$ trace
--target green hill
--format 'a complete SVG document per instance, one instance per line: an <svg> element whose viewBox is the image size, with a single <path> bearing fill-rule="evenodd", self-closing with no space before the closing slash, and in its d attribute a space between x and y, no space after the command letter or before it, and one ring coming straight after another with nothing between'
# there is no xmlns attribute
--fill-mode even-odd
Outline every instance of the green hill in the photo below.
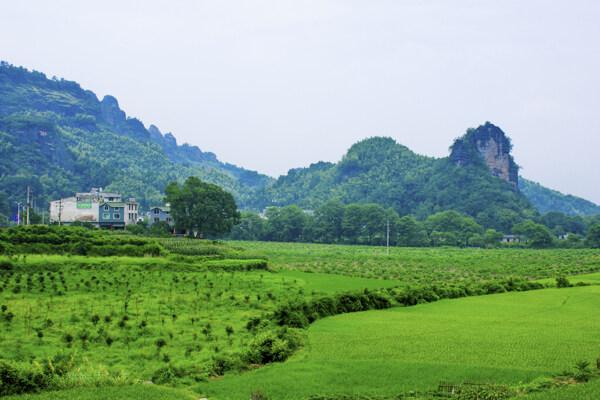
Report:
<svg viewBox="0 0 600 400"><path fill-rule="evenodd" d="M147 130L141 121L126 116L113 96L106 96L100 102L93 92L84 90L77 83L55 78L49 79L42 73L12 66L2 61L0 68L0 187L9 202L22 201L24 188L28 185L33 188L35 201L41 206L50 200L94 187L103 187L108 190L122 192L125 196L138 198L144 207L162 202L164 188L171 180L182 180L191 175L221 186L234 194L242 207L254 190L271 182L272 178L233 165L220 162L214 154L186 144L179 146L171 133L163 135L153 124Z"/></svg>
<svg viewBox="0 0 600 400"><path fill-rule="evenodd" d="M389 138L376 137L364 140L352 146L338 163L316 163L307 168L292 170L269 185L257 191L252 206L257 210L269 206L281 206L296 204L305 209L313 209L331 199L337 199L346 204L355 203L359 204L376 203L384 207L391 207L400 215L412 215L421 220L434 213L452 209L475 218L477 222L486 228L494 228L508 232L514 223L537 215L537 210L516 187L517 168L510 154L510 141L498 127L487 123L476 129L471 129L453 145L450 157L436 159L419 155Z"/></svg>
<svg viewBox="0 0 600 400"><path fill-rule="evenodd" d="M579 215L593 215L600 214L600 206L590 201L571 195L565 195L557 191L545 187L535 182L520 177L519 182L519 188L523 194L525 194L541 213L545 213L551 211L559 211L572 216Z"/></svg>
<svg viewBox="0 0 600 400"><path fill-rule="evenodd" d="M101 100L75 82L55 78L49 79L42 73L0 62L0 214L9 214L8 206L23 200L25 186L33 188L34 202L44 210L49 200L97 187L139 199L143 208L162 202L164 189L171 180L184 181L190 174L220 186L234 195L241 209L261 211L270 206L297 205L305 209L313 209L331 199L337 199L346 204L362 204L373 203L392 208L401 215L412 215L421 220L434 213L451 209L473 217L483 226L508 232L515 223L536 216L540 212L558 210L573 215L600 213L600 207L586 200L560 194L518 177L518 168L510 153L510 140L501 129L489 123L468 131L451 145L449 157L437 159L416 154L391 138L373 137L354 144L339 163L319 162L308 167L293 169L276 180L262 174L219 161L216 155L187 144L179 145L171 133L163 134L154 124L146 128L138 119L127 116L113 96L106 96Z"/></svg>

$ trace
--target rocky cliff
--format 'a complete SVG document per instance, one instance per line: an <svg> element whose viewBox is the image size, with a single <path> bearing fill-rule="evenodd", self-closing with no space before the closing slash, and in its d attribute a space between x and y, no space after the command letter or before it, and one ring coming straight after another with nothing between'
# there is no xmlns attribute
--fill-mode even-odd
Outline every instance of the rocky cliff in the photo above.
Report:
<svg viewBox="0 0 600 400"><path fill-rule="evenodd" d="M466 166L483 162L488 166L492 174L508 182L514 190L518 190L518 167L510 153L512 147L509 139L503 131L498 127L488 122L475 129L469 129L463 137L457 139L451 147L451 151L450 160L456 165Z"/></svg>

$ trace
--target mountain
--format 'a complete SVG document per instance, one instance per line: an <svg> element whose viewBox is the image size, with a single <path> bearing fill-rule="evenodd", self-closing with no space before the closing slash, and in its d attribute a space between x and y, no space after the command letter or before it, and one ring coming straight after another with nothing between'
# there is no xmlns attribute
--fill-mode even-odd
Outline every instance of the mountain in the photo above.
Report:
<svg viewBox="0 0 600 400"><path fill-rule="evenodd" d="M179 145L171 133L162 134L154 124L147 129L141 121L127 116L113 96L105 96L100 102L93 92L81 88L77 83L55 78L49 79L42 73L0 62L0 188L5 194L9 203L23 200L23 190L28 185L33 189L34 200L45 208L47 201L95 187L103 187L107 190L121 192L125 196L138 198L145 209L152 204L162 203L163 190L171 180L183 181L192 174L205 181L218 184L233 194L242 208L251 197L253 192L273 181L270 177L226 163L220 162L214 154L187 144Z"/></svg>
<svg viewBox="0 0 600 400"><path fill-rule="evenodd" d="M488 122L476 129L470 129L450 147L451 156L437 159L416 154L391 138L375 137L367 139L353 145L338 163L317 163L303 169L290 170L287 175L279 177L275 182L257 191L252 205L256 210L269 206L281 206L296 204L305 209L312 209L331 199L337 199L346 204L355 203L359 204L376 203L393 209L400 215L412 215L421 220L434 213L452 209L473 217L482 226L508 232L514 223L537 216L537 211L531 203L518 189L518 168L510 154L511 145L509 139L501 129Z"/></svg>
<svg viewBox="0 0 600 400"><path fill-rule="evenodd" d="M216 155L189 144L180 145L171 133L163 133L153 124L147 128L140 120L127 116L113 96L106 96L101 100L92 92L71 81L47 77L42 73L0 62L0 213L6 214L9 204L13 210L15 201L23 202L25 186L33 189L34 202L45 209L48 201L99 186L138 199L144 208L162 202L164 188L173 180L182 181L192 175L219 185L234 195L241 209L261 211L266 207L295 204L305 209L313 209L333 198L348 204L375 203L392 208L401 215L412 215L421 220L436 212L452 209L473 217L483 226L508 232L514 223L537 216L539 211L558 210L575 215L600 212L598 205L570 196L565 196L523 179L519 179L517 165L512 157L510 140L500 128L488 122L475 129L470 129L453 143L448 157L436 158L419 155L390 138L374 137L355 143L338 163L319 162L306 168L296 168L275 180L265 175L219 161Z"/></svg>
<svg viewBox="0 0 600 400"><path fill-rule="evenodd" d="M541 213L545 213L551 211L558 211L572 216L581 215L593 215L600 214L600 206L590 201L571 195L566 195L554 190L545 187L535 182L520 178L519 181L519 188L523 194L525 194Z"/></svg>

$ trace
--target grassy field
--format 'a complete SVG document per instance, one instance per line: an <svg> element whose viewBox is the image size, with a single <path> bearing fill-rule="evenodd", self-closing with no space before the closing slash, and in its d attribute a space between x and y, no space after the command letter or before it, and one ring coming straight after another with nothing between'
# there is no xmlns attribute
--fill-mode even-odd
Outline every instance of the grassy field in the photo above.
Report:
<svg viewBox="0 0 600 400"><path fill-rule="evenodd" d="M146 400L150 399L165 400L189 400L196 399L199 397L182 391L154 385L140 384L127 386L93 387L82 388L60 391L54 391L36 394L17 395L4 397L7 400L96 400L100 399L105 400Z"/></svg>
<svg viewBox="0 0 600 400"><path fill-rule="evenodd" d="M302 288L291 278L265 271L231 272L213 272L184 263L180 264L161 258L100 258L77 256L38 256L30 255L25 262L19 260L19 270L2 274L0 278L2 313L0 317L0 353L4 358L23 362L34 361L42 363L59 352L74 353L96 365L101 364L114 373L124 370L126 374L142 380L169 380L169 375L160 372L172 364L187 370L191 382L200 377L208 378L207 365L213 356L223 350L240 348L251 334L244 327L251 316L260 316L274 308L281 301L304 294ZM165 342L157 345L159 339Z"/></svg>
<svg viewBox="0 0 600 400"><path fill-rule="evenodd" d="M424 283L491 280L515 276L537 279L554 277L560 274L573 275L600 271L600 251L589 249L546 249L542 250L509 248L499 249L422 248L391 248L388 257L385 247L262 242L232 242L235 246L244 248L252 252L267 253L271 264L279 268L335 274L356 277Z"/></svg>
<svg viewBox="0 0 600 400"><path fill-rule="evenodd" d="M599 355L600 341L597 322L600 317L600 286L562 289L551 289L522 293L510 293L442 301L413 307L340 315L315 322L308 330L307 346L288 362L237 376L227 376L220 380L201 384L197 389L201 394L218 399L238 399L259 388L271 399L305 399L312 395L331 395L343 392L350 395L396 395L413 391L426 392L435 388L443 381L458 383L464 381L504 383L518 385L573 367L578 360L593 361Z"/></svg>
<svg viewBox="0 0 600 400"><path fill-rule="evenodd" d="M520 400L594 400L600 398L600 379L595 379L588 383L572 386L564 386L559 388L546 390L539 392L529 394L518 398Z"/></svg>
<svg viewBox="0 0 600 400"><path fill-rule="evenodd" d="M288 299L333 293L345 289L373 288L394 286L399 282L351 278L345 276L287 271L276 273L268 271L211 271L203 267L205 260L195 264L166 258L96 257L48 255L20 256L13 271L0 271L0 300L3 310L0 315L0 353L3 358L20 362L47 363L48 358L61 354L74 354L79 363L85 360L96 367L101 365L114 375L123 374L137 380L151 380L161 383L194 384L200 379L209 379L212 358L223 352L242 350L254 336L245 328L250 318L263 316ZM0 262L9 260L0 256ZM172 375L171 370L180 371Z"/></svg>
<svg viewBox="0 0 600 400"><path fill-rule="evenodd" d="M305 346L286 362L253 366L251 373L228 373L218 380L212 377L215 358L242 352L261 334L246 329L250 318L263 318L288 301L330 295L347 290L379 289L438 282L469 283L514 276L536 279L552 287L558 274L567 274L571 283L600 284L600 253L591 250L455 249L392 249L389 257L381 247L241 242L216 242L175 239L160 239L169 253L161 257L102 257L67 255L0 256L0 352L3 359L29 365L47 365L50 358L73 358L75 364L120 377L131 383L150 380L157 384L94 388L47 393L31 399L68 398L187 398L185 392L163 391L157 385L168 385L195 390L199 396L221 399L248 398L252 390L261 389L272 399L305 399L312 395L394 395L437 388L439 382L488 381L511 384L525 383L571 367L580 359L596 360L600 346L598 327L600 286L554 289L457 299L403 308L339 315L314 322L304 333ZM264 263L268 258L270 269L245 270L244 265L250 260Z"/></svg>

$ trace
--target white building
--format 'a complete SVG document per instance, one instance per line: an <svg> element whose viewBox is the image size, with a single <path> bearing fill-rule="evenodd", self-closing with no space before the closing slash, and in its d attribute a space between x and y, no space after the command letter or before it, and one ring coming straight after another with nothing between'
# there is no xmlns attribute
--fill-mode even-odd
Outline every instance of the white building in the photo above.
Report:
<svg viewBox="0 0 600 400"><path fill-rule="evenodd" d="M122 206L123 217L127 212L127 218L119 218L113 222L113 214L107 223L115 223L119 226L129 225L133 225L137 222L138 216L138 208L139 204L133 199L129 199L126 203L122 204L122 196L118 193L113 193L103 192L101 188L92 188L91 192L76 193L76 196L50 201L50 222L56 222L68 224L76 221L85 222L90 222L98 227L100 214L99 205L107 203ZM123 223L119 224L121 219ZM111 227L115 224L110 224Z"/></svg>

